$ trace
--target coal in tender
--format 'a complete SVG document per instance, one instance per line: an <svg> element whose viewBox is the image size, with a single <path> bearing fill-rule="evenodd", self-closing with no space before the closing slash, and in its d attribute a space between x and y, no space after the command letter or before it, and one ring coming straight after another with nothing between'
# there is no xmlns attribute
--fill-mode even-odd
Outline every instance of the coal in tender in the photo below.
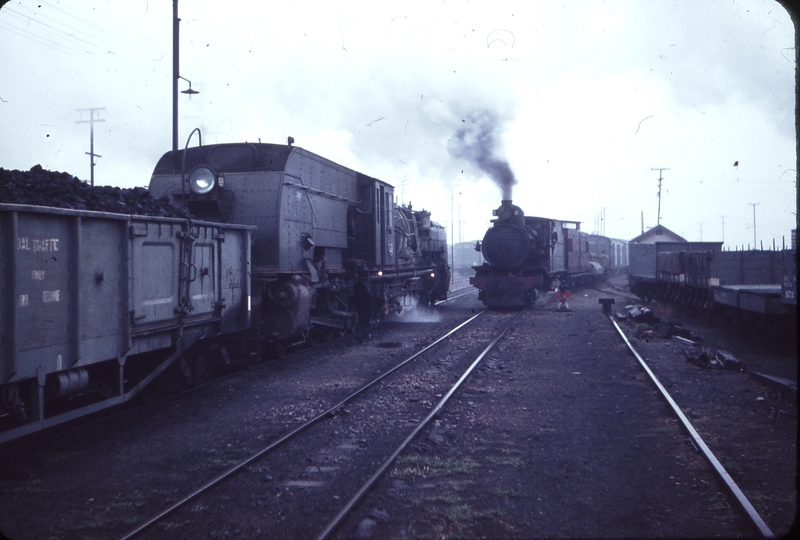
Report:
<svg viewBox="0 0 800 540"><path fill-rule="evenodd" d="M8 170L0 168L0 202L5 203L30 205L148 216L188 218L187 212L170 204L165 196L159 199L152 197L147 189L142 187L122 188L111 186L93 186L67 173L44 170L40 165L35 165L30 171Z"/></svg>

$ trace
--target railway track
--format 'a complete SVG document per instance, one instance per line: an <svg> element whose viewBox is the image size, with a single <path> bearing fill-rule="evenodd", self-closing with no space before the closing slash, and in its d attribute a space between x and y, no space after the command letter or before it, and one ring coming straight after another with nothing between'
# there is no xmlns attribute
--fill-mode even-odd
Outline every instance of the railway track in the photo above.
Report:
<svg viewBox="0 0 800 540"><path fill-rule="evenodd" d="M425 364L414 363L420 367L412 374L400 370L423 357L429 358L434 353L442 355L437 346L464 329L485 312L479 312L425 347L402 361L314 417L298 425L282 436L218 474L121 537L125 539L135 538L152 531L190 502L215 496L216 489L227 480L238 482L234 477L245 469L260 470L265 465L257 465L280 449L289 446L300 437L315 437L322 441L337 440L341 442L324 444L328 447L348 447L349 433L360 431L365 423L380 422L375 416L403 416L415 421L401 428L411 432L407 436L356 491L339 513L323 530L318 538L326 538L341 522L403 449L435 416L470 373L496 344L519 316L503 316L503 328L489 339L489 344L473 359L455 383L447 383L447 389L443 380L451 377L456 365L464 364L466 355L460 352L450 353L459 356L451 361L432 361L439 366L425 369ZM392 398L386 396L407 393L422 376L430 388L400 401L397 411L375 413L375 408L382 409ZM290 451L289 466L281 456L274 458L282 463L268 467L301 467L297 451ZM292 486L310 488L322 487L313 481L300 481ZM347 418L349 426L332 428L343 417ZM349 418L360 413L365 416L366 420L356 420L354 426ZM342 467L319 466L320 472ZM317 461L314 456L305 456L305 462ZM295 531L302 536L308 536L309 530ZM399 380L390 379L394 374ZM495 313L489 317L499 318ZM420 422L415 419L425 416ZM377 455L386 453L382 449ZM317 428L310 434L311 427ZM386 446L381 441L378 446Z"/></svg>
<svg viewBox="0 0 800 540"><path fill-rule="evenodd" d="M290 347L281 347L280 352L273 357L255 364L249 359L243 357L234 362L239 367L225 370L198 380L180 382L175 380L175 374L180 367L176 365L153 384L157 389L147 389L143 397L116 407L81 418L60 426L3 444L0 449L4 451L13 448L24 448L43 444L55 438L64 436L75 430L85 428L95 423L106 421L113 418L120 418L132 410L143 406L157 408L159 402L186 392L196 392L211 384L239 374L242 369L256 369L273 360L289 359L300 353L309 353L339 343L343 343L350 339L362 340L367 339L365 331L356 331L319 342L306 342L302 346ZM436 302L437 307L478 292L472 286L466 285L453 290L447 299ZM8 413L0 412L0 426L13 420ZM163 388L166 379L170 379L170 389Z"/></svg>
<svg viewBox="0 0 800 540"><path fill-rule="evenodd" d="M733 496L750 521L764 538L775 538L773 533L745 495L705 442L701 436L681 409L655 375L646 362L639 354L627 338L612 316L608 316L609 320L628 348L634 355L652 382L666 401L689 435L693 443L703 454L725 486Z"/></svg>
<svg viewBox="0 0 800 540"><path fill-rule="evenodd" d="M603 286L598 286L594 288L598 291L605 294L609 294L621 297L637 303L641 302L641 299L637 296L633 294L626 288L621 287L607 281Z"/></svg>
<svg viewBox="0 0 800 540"><path fill-rule="evenodd" d="M611 293L586 290L575 296L570 311L555 317L545 304L518 313L514 328L474 370L471 365L510 321L510 314L489 311L428 350L423 345L452 329L442 322L429 325L394 323L373 332L370 341L303 351L291 361L276 361L206 386L201 396L187 392L140 417L80 430L30 450L30 457L12 454L0 468L0 483L5 491L0 526L35 519L34 539L57 534L62 538L83 538L99 531L121 538L204 537L500 537L753 535L762 532L724 489L725 480L703 456L625 347L598 307L598 298ZM790 490L752 471L744 456L755 456L757 466L786 476L784 447L791 427L786 420L769 420L767 405L756 405L757 389L747 395L739 384L728 390L710 384L749 380L748 376L686 369L664 355L666 341L639 342L654 371L699 428L711 448L775 533L782 531L786 513L774 509ZM751 403L750 410L735 409L733 422L711 425L725 400L710 400L720 395ZM448 320L465 319L476 301L438 311ZM458 392L451 390L457 379L464 379ZM372 385L347 402L369 380ZM104 470L100 481L90 471ZM749 444L763 436L767 444Z"/></svg>

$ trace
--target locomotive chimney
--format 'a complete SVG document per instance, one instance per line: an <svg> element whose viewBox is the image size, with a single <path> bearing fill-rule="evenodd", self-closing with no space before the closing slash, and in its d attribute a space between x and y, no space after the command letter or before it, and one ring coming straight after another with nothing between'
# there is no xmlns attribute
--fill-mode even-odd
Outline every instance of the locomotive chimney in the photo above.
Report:
<svg viewBox="0 0 800 540"><path fill-rule="evenodd" d="M501 206L493 212L500 220L510 222L515 225L524 225L524 214L521 208L512 204L512 199L503 199L501 202Z"/></svg>

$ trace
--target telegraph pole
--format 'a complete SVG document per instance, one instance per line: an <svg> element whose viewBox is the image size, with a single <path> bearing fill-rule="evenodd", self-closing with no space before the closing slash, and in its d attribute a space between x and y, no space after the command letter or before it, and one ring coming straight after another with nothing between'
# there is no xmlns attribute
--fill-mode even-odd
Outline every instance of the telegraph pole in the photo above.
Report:
<svg viewBox="0 0 800 540"><path fill-rule="evenodd" d="M753 226L754 232L754 237L753 250L757 249L756 246L756 236L757 238L756 231L756 209L755 207L761 203L747 203L753 207L753 212L754 222Z"/></svg>
<svg viewBox="0 0 800 540"><path fill-rule="evenodd" d="M173 64L172 87L173 110L172 113L172 148L173 152L177 152L178 146L178 89L179 67L179 32L180 20L178 16L178 0L173 0Z"/></svg>
<svg viewBox="0 0 800 540"><path fill-rule="evenodd" d="M451 247L450 252L451 280L451 284L454 284L455 268L454 251L455 237L454 196L454 188L451 191Z"/></svg>
<svg viewBox="0 0 800 540"><path fill-rule="evenodd" d="M94 186L94 177L95 157L99 158L103 156L94 153L94 142L93 127L95 122L105 122L99 116L99 112L106 110L103 108L90 108L86 109L77 109L76 111L80 113L87 111L89 112L89 120L79 120L75 123L90 123L90 152L85 153L90 156L90 178L91 186ZM98 113L97 118L95 118L95 112ZM80 114L81 118L84 115Z"/></svg>
<svg viewBox="0 0 800 540"><path fill-rule="evenodd" d="M600 229L600 234L601 236L605 236L605 231L606 215L605 217L607 207L601 207Z"/></svg>
<svg viewBox="0 0 800 540"><path fill-rule="evenodd" d="M657 221L657 225L660 225L660 217L661 199L661 195L662 179L663 181L662 174L663 170L671 170L668 168L651 168L651 171L655 170L659 170L658 189L658 208Z"/></svg>

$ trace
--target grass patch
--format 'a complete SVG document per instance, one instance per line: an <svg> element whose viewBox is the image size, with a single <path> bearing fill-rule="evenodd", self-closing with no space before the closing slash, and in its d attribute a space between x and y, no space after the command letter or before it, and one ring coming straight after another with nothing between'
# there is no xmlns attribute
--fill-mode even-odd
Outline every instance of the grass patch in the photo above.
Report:
<svg viewBox="0 0 800 540"><path fill-rule="evenodd" d="M521 467L526 465L526 462L522 458L509 456L489 456L487 459L493 463L499 465L515 467Z"/></svg>
<svg viewBox="0 0 800 540"><path fill-rule="evenodd" d="M436 478L461 473L468 473L480 466L480 464L469 458L447 459L442 459L436 456L431 457L416 455L411 455L407 456L401 456L397 461L397 465L391 473L391 477L402 478Z"/></svg>
<svg viewBox="0 0 800 540"><path fill-rule="evenodd" d="M499 488L492 489L493 494L501 498L518 498L522 496L520 492L516 490L511 490Z"/></svg>

